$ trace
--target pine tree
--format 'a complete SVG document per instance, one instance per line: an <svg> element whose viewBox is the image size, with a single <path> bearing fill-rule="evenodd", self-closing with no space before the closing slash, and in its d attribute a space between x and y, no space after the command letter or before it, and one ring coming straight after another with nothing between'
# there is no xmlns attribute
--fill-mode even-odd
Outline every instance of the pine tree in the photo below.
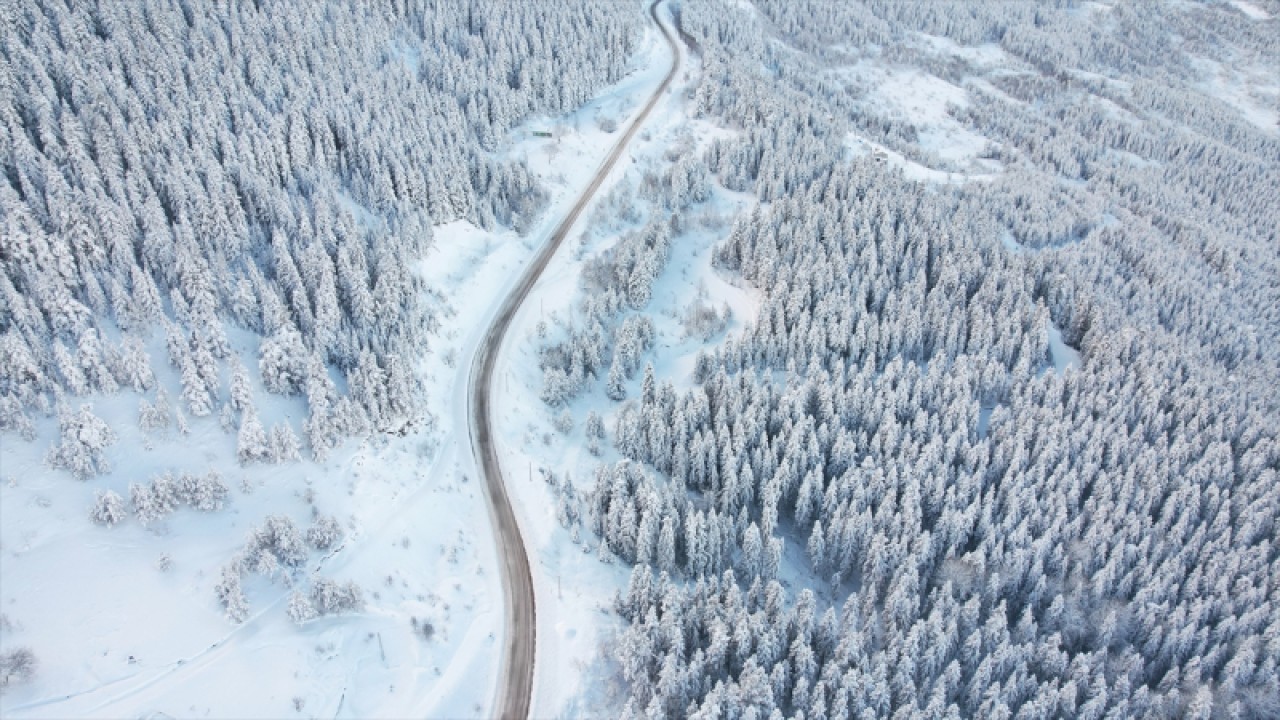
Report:
<svg viewBox="0 0 1280 720"><path fill-rule="evenodd" d="M253 406L253 396L247 368L238 359L234 359L230 387L230 406L237 411L245 411L245 409Z"/></svg>
<svg viewBox="0 0 1280 720"><path fill-rule="evenodd" d="M753 521L744 532L742 544L742 567L747 577L759 576L764 569L763 558L764 549L759 528Z"/></svg>
<svg viewBox="0 0 1280 720"><path fill-rule="evenodd" d="M606 388L606 394L611 400L620 401L626 398L626 389L625 385L626 377L624 369L619 361L619 357L616 354L609 370Z"/></svg>
<svg viewBox="0 0 1280 720"><path fill-rule="evenodd" d="M111 527L123 521L127 514L123 498L118 494L110 490L103 491L99 490L95 495L95 499L90 511L90 519L96 523Z"/></svg>
<svg viewBox="0 0 1280 720"><path fill-rule="evenodd" d="M271 429L271 434L268 453L268 459L272 462L283 462L289 460L298 460L302 455L302 443L298 442L298 437L288 423L280 423Z"/></svg>
<svg viewBox="0 0 1280 720"><path fill-rule="evenodd" d="M157 393L155 403L142 399L139 403L139 426L143 431L163 430L168 428L170 421L169 407L166 394L161 388Z"/></svg>
<svg viewBox="0 0 1280 720"><path fill-rule="evenodd" d="M287 395L295 394L303 389L306 376L306 360L309 356L303 344L301 336L292 326L285 325L263 341L260 351L259 367L264 386L268 392Z"/></svg>
<svg viewBox="0 0 1280 720"><path fill-rule="evenodd" d="M243 410L237 440L237 458L242 465L267 459L271 454L271 449L268 445L266 433L251 404Z"/></svg>
<svg viewBox="0 0 1280 720"><path fill-rule="evenodd" d="M49 449L47 461L51 467L69 470L78 480L85 480L110 471L110 464L105 455L105 449L116 441L116 435L104 421L93 414L91 405L83 404L76 413L65 407L60 410L58 419L60 442Z"/></svg>
<svg viewBox="0 0 1280 720"><path fill-rule="evenodd" d="M166 488L162 484L158 493L154 483L149 484L131 483L129 487L130 503L138 520L145 526L164 517L173 510L172 499L164 492Z"/></svg>
<svg viewBox="0 0 1280 720"><path fill-rule="evenodd" d="M136 392L141 393L151 389L155 384L155 377L151 365L151 361L140 339L131 335L126 335L122 343L122 348L118 365L119 370L118 375L120 382L132 388Z"/></svg>
<svg viewBox="0 0 1280 720"><path fill-rule="evenodd" d="M241 574L238 565L233 562L223 567L220 581L215 587L216 594L225 611L226 617L233 622L239 624L248 618L249 606L241 585Z"/></svg>
<svg viewBox="0 0 1280 720"><path fill-rule="evenodd" d="M306 532L306 542L317 550L327 550L334 546L344 535L336 518L327 515L320 516Z"/></svg>
<svg viewBox="0 0 1280 720"><path fill-rule="evenodd" d="M191 412L196 417L201 417L209 415L213 406L213 402L204 380L200 375L195 362L189 355L184 357L181 375L183 390L182 396Z"/></svg>
<svg viewBox="0 0 1280 720"><path fill-rule="evenodd" d="M313 582L311 594L311 601L316 611L321 615L326 615L358 610L363 606L363 592L353 581L342 584L327 578L316 578Z"/></svg>
<svg viewBox="0 0 1280 720"><path fill-rule="evenodd" d="M676 567L676 553L675 522L672 516L668 515L663 518L657 546L657 565L660 570L667 573L673 572Z"/></svg>
<svg viewBox="0 0 1280 720"><path fill-rule="evenodd" d="M229 493L229 489L215 470L203 475L196 475L184 473L179 479L177 493L182 502L197 510L204 512L213 512L221 509Z"/></svg>
<svg viewBox="0 0 1280 720"><path fill-rule="evenodd" d="M826 545L821 520L814 523L807 546L807 551L812 565L814 569L820 572L826 568Z"/></svg>
<svg viewBox="0 0 1280 720"><path fill-rule="evenodd" d="M651 363L646 365L643 376L641 400L643 404L647 406L652 405L656 402L656 381L654 375L654 371Z"/></svg>
<svg viewBox="0 0 1280 720"><path fill-rule="evenodd" d="M297 624L301 625L317 617L318 614L310 598L300 591L295 590L290 596L287 611L291 620Z"/></svg>

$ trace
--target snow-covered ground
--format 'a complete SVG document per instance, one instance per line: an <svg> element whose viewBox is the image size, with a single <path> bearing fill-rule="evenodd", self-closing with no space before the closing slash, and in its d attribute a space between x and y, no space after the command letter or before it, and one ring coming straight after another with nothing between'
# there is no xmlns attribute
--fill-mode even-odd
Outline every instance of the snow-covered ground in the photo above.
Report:
<svg viewBox="0 0 1280 720"><path fill-rule="evenodd" d="M905 157L900 153L878 143L851 132L846 138L845 144L855 156L875 155L892 166L901 169L905 178L917 181L948 184L972 181L989 181L995 179L1002 168L998 161L982 158L980 167L985 167L989 171L969 172L953 172L931 168Z"/></svg>
<svg viewBox="0 0 1280 720"><path fill-rule="evenodd" d="M1078 369L1082 366L1081 356L1078 350L1066 344L1061 331L1057 326L1050 322L1048 326L1049 346L1049 351L1054 369L1058 372L1062 372L1071 367Z"/></svg>
<svg viewBox="0 0 1280 720"><path fill-rule="evenodd" d="M40 662L34 680L0 694L0 716L9 717L131 716L286 717L485 717L492 699L504 628L496 552L466 433L466 363L493 311L520 269L585 186L618 135L600 129L599 117L615 119L621 128L670 66L666 43L650 28L635 59L635 72L568 117L533 121L514 132L503 154L525 158L551 189L551 205L528 235L483 232L463 221L436 227L434 246L417 267L446 304L435 344L418 360L433 421L402 435L380 435L339 447L326 460L242 467L235 461L236 435L223 433L215 416L190 420L190 437L173 430L146 438L137 426L138 396L130 393L94 400L94 410L119 436L107 452L113 471L84 483L44 465L44 453L57 434L55 421L44 420L33 444L6 435L0 442L0 631L5 647L30 646ZM299 584L305 586L313 573L362 586L364 610L294 625L285 611L292 591L283 577L245 576L250 618L239 626L226 620L213 591L221 570L268 515L285 515L304 531L316 514L337 516L346 536L336 551L311 551ZM87 515L96 490L111 489L128 498L128 486L166 471L204 473L216 470L230 489L225 508L208 514L185 508L145 528L133 517L111 529L90 523ZM266 429L286 421L299 436L306 412L302 399L281 399L255 387L259 414ZM248 362L257 353L252 336L232 333L232 343ZM179 377L170 371L160 377L171 399L180 398ZM558 129L559 140L537 138L534 130ZM164 357L163 338L154 339L152 357Z"/></svg>
<svg viewBox="0 0 1280 720"><path fill-rule="evenodd" d="M1252 19L1261 21L1268 20L1272 17L1267 11L1255 4L1246 0L1231 0L1230 4L1239 10L1243 14Z"/></svg>
<svg viewBox="0 0 1280 720"><path fill-rule="evenodd" d="M968 103L966 90L934 76L912 70L886 73L870 95L870 101L880 107L892 108L895 113L907 118L920 129L918 143L922 149L936 154L944 160L955 162L966 161L976 157L986 144L986 139L961 125L950 116L948 108L952 106L964 108Z"/></svg>
<svg viewBox="0 0 1280 720"><path fill-rule="evenodd" d="M36 443L4 439L3 485L0 489L0 560L3 564L2 611L13 626L6 644L31 646L41 665L33 682L10 689L2 698L5 717L135 716L149 714L234 716L472 714L488 695L473 679L494 672L485 636L501 623L497 579L485 570L493 553L488 535L471 531L486 515L479 488L461 479L454 456L437 450L440 433L429 426L402 437L381 435L339 448L327 460L241 467L235 460L235 435L224 434L215 418L191 419L189 438L173 430L146 437L136 423L138 397L126 394L94 402L95 412L109 422L119 439L107 452L113 471L84 483L42 464L47 439L57 435L53 420L44 421ZM291 589L282 576L245 578L250 618L238 626L226 620L213 592L220 571L268 515L285 515L304 530L316 513L337 516L346 536L337 550L308 556L300 585L312 574L357 583L364 589L366 608L357 614L325 617L299 627L285 613ZM146 481L163 472L204 474L213 469L231 489L224 509L208 513L183 508L145 528L134 516L112 529L89 523L88 511L96 490L111 489L128 498L129 483ZM305 410L300 399L280 400L261 391L256 394L264 426L289 423L297 433ZM437 631L431 641L412 631L411 618L431 623ZM248 357L251 335L232 335L233 344ZM175 373L160 377L173 398L180 392Z"/></svg>
<svg viewBox="0 0 1280 720"><path fill-rule="evenodd" d="M880 113L905 120L916 127L918 137L916 145L933 162L949 169L931 167L858 133L850 133L844 143L856 155L873 155L902 170L905 178L930 183L955 183L994 179L1003 168L998 161L980 157L987 145L987 138L960 123L951 115L949 108L964 108L969 104L968 90L933 75L915 70L888 69L876 61L865 59L836 71L843 76L852 78L869 89L865 101ZM965 48L945 38L922 35L922 42L928 50L956 56L972 62L979 68L999 64L1006 55L996 46Z"/></svg>
<svg viewBox="0 0 1280 720"><path fill-rule="evenodd" d="M1012 58L997 43L989 43L977 46L964 46L949 38L925 33L916 34L930 50L944 54L956 57L966 61L978 68L985 69L1001 68L1012 64Z"/></svg>
<svg viewBox="0 0 1280 720"><path fill-rule="evenodd" d="M1197 58L1193 61L1202 74L1202 80L1196 85L1197 89L1209 96L1221 101L1235 110L1247 121L1268 132L1280 135L1280 82L1274 69L1269 70L1244 64L1231 67L1207 58Z"/></svg>

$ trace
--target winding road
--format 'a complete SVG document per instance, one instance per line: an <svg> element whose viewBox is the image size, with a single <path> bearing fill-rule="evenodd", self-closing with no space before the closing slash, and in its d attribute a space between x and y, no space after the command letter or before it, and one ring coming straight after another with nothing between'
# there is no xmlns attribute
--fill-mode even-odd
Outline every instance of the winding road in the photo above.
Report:
<svg viewBox="0 0 1280 720"><path fill-rule="evenodd" d="M505 299L478 346L472 365L468 394L470 434L473 452L483 475L490 516L497 538L505 600L505 640L493 715L507 719L528 718L531 712L536 644L535 596L528 555L504 482L490 422L490 391L499 350L517 311L584 209L671 83L680 66L680 52L672 33L658 18L657 8L662 0L655 0L648 10L652 20L671 47L673 56L672 67L640 112L614 146L582 194L539 251Z"/></svg>

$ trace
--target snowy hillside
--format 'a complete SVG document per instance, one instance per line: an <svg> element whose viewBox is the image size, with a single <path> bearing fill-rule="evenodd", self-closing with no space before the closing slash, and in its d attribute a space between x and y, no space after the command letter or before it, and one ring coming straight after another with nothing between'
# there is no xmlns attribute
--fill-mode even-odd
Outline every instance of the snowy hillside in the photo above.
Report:
<svg viewBox="0 0 1280 720"><path fill-rule="evenodd" d="M391 8L338 2L247 6L30 4L4 18L2 63L5 180L0 187L0 596L0 713L6 717L131 716L486 716L491 699L503 626L493 544L456 404L472 332L573 189L554 184L531 147L534 130L578 124L572 141L585 164L599 162L610 136L594 127L595 113L622 120L649 78L656 37L643 23L643 6L599 3L560 8L494 4L476 15L420 5Z"/></svg>
<svg viewBox="0 0 1280 720"><path fill-rule="evenodd" d="M1257 6L963 3L732 3L680 3L672 11L690 42L689 74L634 157L527 305L503 378L508 463L538 558L541 713L592 716L620 706L628 717L1274 717L1280 710L1276 517L1280 507L1280 370L1271 351L1280 341L1280 259L1275 233L1280 166L1276 108L1277 28Z"/></svg>

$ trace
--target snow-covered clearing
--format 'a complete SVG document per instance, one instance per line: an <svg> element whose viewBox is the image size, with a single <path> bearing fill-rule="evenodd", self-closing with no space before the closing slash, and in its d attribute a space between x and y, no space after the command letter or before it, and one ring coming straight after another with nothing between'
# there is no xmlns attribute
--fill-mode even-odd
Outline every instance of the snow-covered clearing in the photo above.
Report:
<svg viewBox="0 0 1280 720"><path fill-rule="evenodd" d="M1109 13L1114 9L1114 5L1091 1L1087 1L1081 4L1081 9L1089 13Z"/></svg>
<svg viewBox="0 0 1280 720"><path fill-rule="evenodd" d="M872 103L893 108L920 128L919 144L922 149L935 153L944 160L955 161L968 160L980 153L986 142L985 138L967 129L953 119L948 112L948 106L965 107L968 102L965 90L933 76L912 70L890 73L870 95Z"/></svg>
<svg viewBox="0 0 1280 720"><path fill-rule="evenodd" d="M1268 132L1280 134L1280 82L1275 71L1245 65L1228 67L1222 63L1206 58L1195 58L1194 62L1204 78L1194 86L1206 95L1221 101L1237 111L1247 121Z"/></svg>
<svg viewBox="0 0 1280 720"><path fill-rule="evenodd" d="M928 157L955 170L944 170L931 167L857 133L851 133L844 143L857 155L871 154L901 169L908 179L937 183L950 183L991 179L1002 170L1000 163L980 156L987 145L987 139L956 120L949 112L950 107L964 108L969 102L967 90L932 75L915 70L889 70L874 62L864 60L840 71L870 88L865 101L879 112L908 121L917 129L916 146ZM931 48L972 59L979 64L996 63L1002 53L997 47L964 48L944 39L924 36Z"/></svg>
<svg viewBox="0 0 1280 720"><path fill-rule="evenodd" d="M1080 351L1066 344L1063 338L1061 330L1050 321L1048 325L1049 351L1054 370L1058 372L1062 372L1069 368L1079 369L1082 365Z"/></svg>
<svg viewBox="0 0 1280 720"><path fill-rule="evenodd" d="M999 162L983 158L977 167L984 167L992 171L967 173L944 171L928 167L905 157L900 153L851 132L846 139L845 144L856 156L873 155L901 169L905 178L918 181L949 184L971 181L989 181L998 176L1001 167Z"/></svg>
<svg viewBox="0 0 1280 720"><path fill-rule="evenodd" d="M934 153L945 160L958 162L976 157L985 144L985 138L966 128L951 117L949 106L964 107L968 104L967 91L932 75L915 70L887 70L875 64L860 63L858 74L873 87L866 100L881 111L887 110L889 115L905 118L919 129L918 143L922 150Z"/></svg>
<svg viewBox="0 0 1280 720"><path fill-rule="evenodd" d="M635 72L566 118L530 122L513 133L504 155L525 158L551 190L550 204L530 233L484 232L463 221L435 227L435 245L417 267L445 307L434 346L416 361L426 384L430 424L342 445L322 463L306 460L278 465L238 465L235 433L224 434L215 416L189 419L189 437L174 429L146 438L138 427L138 396L130 393L94 400L94 410L119 436L106 454L114 470L85 484L45 466L44 453L58 433L53 419L39 424L36 443L4 437L0 466L0 609L5 645L32 647L40 665L34 680L0 695L0 714L7 718L91 716L336 717L485 717L492 698L504 629L497 561L484 500L466 433L467 358L506 288L583 189L617 136L599 128L599 116L625 123L668 68L666 44L650 29L635 60ZM362 611L293 624L286 611L292 590L282 576L245 575L249 619L239 626L228 622L214 594L220 571L268 515L285 515L304 531L317 513L336 516L346 536L336 550L309 553L301 585L313 574L359 584L366 600ZM166 471L202 474L215 469L230 489L225 508L209 514L183 508L145 528L133 517L111 529L90 523L87 515L97 489L112 489L128 499L128 486ZM263 427L286 423L300 436L307 408L300 398L282 399L255 387ZM232 343L248 365L256 356L256 339L233 332ZM168 367L159 379L173 400L182 394L177 373ZM354 201L345 206L361 223L372 220ZM532 131L558 127L559 140L536 138ZM162 336L149 349L154 357L165 357Z"/></svg>
<svg viewBox="0 0 1280 720"><path fill-rule="evenodd" d="M961 45L950 38L922 33L917 33L918 37L933 51L959 58L968 62L978 68L985 69L1008 67L1014 60L997 43L990 43L974 46Z"/></svg>
<svg viewBox="0 0 1280 720"><path fill-rule="evenodd" d="M1241 13L1254 20L1268 20L1272 17L1266 10L1247 0L1231 0L1231 5L1238 9Z"/></svg>

